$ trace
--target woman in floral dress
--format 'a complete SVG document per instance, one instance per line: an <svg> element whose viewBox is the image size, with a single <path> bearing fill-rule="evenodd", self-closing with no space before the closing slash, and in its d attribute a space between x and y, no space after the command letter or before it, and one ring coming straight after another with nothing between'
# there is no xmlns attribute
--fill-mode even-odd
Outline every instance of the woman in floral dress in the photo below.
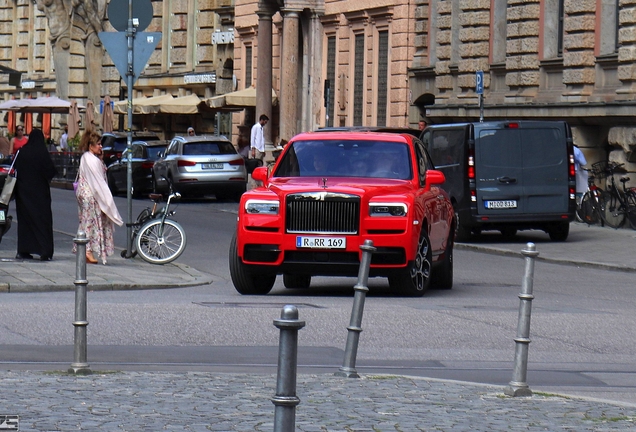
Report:
<svg viewBox="0 0 636 432"><path fill-rule="evenodd" d="M94 131L88 130L83 135L80 144L80 150L85 152L81 158L79 171L78 184L76 195L79 207L79 230L85 232L88 242L86 252L87 263L97 263L100 258L104 265L107 261L107 257L113 255L114 251L113 233L114 229L113 223L122 226L123 221L114 202L113 197L108 187L106 175L106 167L102 160L102 149L101 136Z"/></svg>

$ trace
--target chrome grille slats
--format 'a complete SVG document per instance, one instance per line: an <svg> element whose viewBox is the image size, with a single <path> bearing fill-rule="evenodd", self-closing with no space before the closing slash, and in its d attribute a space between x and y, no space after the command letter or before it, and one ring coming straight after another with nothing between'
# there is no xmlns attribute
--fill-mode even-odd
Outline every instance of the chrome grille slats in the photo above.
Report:
<svg viewBox="0 0 636 432"><path fill-rule="evenodd" d="M357 234L359 229L359 219L360 197L356 195L334 193L330 192L308 192L288 195L286 201L286 229L288 233L329 234Z"/></svg>

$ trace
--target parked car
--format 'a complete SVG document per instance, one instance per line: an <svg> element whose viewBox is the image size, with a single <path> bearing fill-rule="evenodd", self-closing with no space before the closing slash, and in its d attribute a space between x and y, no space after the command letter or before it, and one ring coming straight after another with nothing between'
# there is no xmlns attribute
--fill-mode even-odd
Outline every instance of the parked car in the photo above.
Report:
<svg viewBox="0 0 636 432"><path fill-rule="evenodd" d="M0 164L0 191L1 191L4 185L6 179L9 173L11 166L10 164Z"/></svg>
<svg viewBox="0 0 636 432"><path fill-rule="evenodd" d="M106 165L108 166L122 157L122 153L127 149L127 132L106 132L102 134L102 145L103 159ZM159 140L159 136L155 132L133 131L132 136L132 141L152 141Z"/></svg>
<svg viewBox="0 0 636 432"><path fill-rule="evenodd" d="M387 277L392 291L414 296L422 296L432 282L440 288L451 288L453 281L453 250L455 227L453 209L447 194L440 186L444 181L444 175L435 169L422 142L410 133L345 132L331 131L305 133L295 136L285 147L270 175L266 167L255 168L252 178L264 184L243 194L239 205L238 226L229 251L230 276L236 289L240 294L267 294L273 286L277 275L282 274L286 288L309 288L312 276L354 276L358 274L361 257L360 245L370 239L376 248L371 261L370 276Z"/></svg>
<svg viewBox="0 0 636 432"><path fill-rule="evenodd" d="M138 197L145 193L153 191L153 173L152 169L160 154L165 151L170 141L162 140L156 141L139 141L133 142L131 146L132 178L132 196ZM127 157L124 151L123 157L118 159L107 168L107 177L110 190L115 195L121 192L125 192L127 188Z"/></svg>
<svg viewBox="0 0 636 432"><path fill-rule="evenodd" d="M436 167L445 174L447 180L443 187L449 194L458 218L458 240L464 241L484 230L499 230L503 235L514 236L518 230L539 229L547 232L553 241L565 241L569 233L569 223L575 218L575 178L572 133L568 124L562 121L490 121L482 122L430 126L423 131L422 139L430 154Z"/></svg>
<svg viewBox="0 0 636 432"><path fill-rule="evenodd" d="M185 196L215 194L217 198L222 199L233 198L237 200L246 189L247 177L244 158L238 154L234 146L226 137L218 135L201 136L174 137L171 141L163 156L156 161L153 170L154 183L156 192L167 192L169 188L168 180L172 183L173 189Z"/></svg>

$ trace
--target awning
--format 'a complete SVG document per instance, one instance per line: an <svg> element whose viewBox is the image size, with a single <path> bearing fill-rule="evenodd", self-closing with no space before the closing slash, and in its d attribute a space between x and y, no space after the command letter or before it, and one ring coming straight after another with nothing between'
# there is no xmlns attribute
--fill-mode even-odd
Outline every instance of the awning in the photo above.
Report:
<svg viewBox="0 0 636 432"><path fill-rule="evenodd" d="M214 109L218 109L227 107L244 108L256 106L256 88L250 87L246 89L221 95L206 99L205 102L208 107ZM272 105L276 107L278 100L275 91L272 88Z"/></svg>
<svg viewBox="0 0 636 432"><path fill-rule="evenodd" d="M168 103L175 98L170 94L163 95L152 97L137 98L132 100L133 108L133 114L154 114L159 112L161 104ZM113 112L116 114L127 114L127 100L120 100L122 101L115 102Z"/></svg>
<svg viewBox="0 0 636 432"><path fill-rule="evenodd" d="M54 96L46 96L44 97L33 98L15 99L0 103L0 110L10 110L29 113L57 113L68 114L72 103ZM78 105L79 110L85 108L82 106Z"/></svg>
<svg viewBox="0 0 636 432"><path fill-rule="evenodd" d="M159 113L172 114L199 114L199 106L203 101L195 94L189 94L191 95L176 98L160 104L159 109Z"/></svg>

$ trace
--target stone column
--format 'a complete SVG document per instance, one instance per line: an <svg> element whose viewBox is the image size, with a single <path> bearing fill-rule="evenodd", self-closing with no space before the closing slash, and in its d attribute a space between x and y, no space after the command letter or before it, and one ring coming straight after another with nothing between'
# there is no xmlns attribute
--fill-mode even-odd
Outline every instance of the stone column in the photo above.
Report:
<svg viewBox="0 0 636 432"><path fill-rule="evenodd" d="M257 60L256 105L255 120L257 121L262 114L267 115L272 120L272 21L273 11L261 5L257 12L258 18L258 53ZM264 139L266 145L272 143L271 131L272 127L270 122L264 128Z"/></svg>
<svg viewBox="0 0 636 432"><path fill-rule="evenodd" d="M289 9L284 9L283 30L281 76L280 115L280 135L281 139L290 140L297 132L297 128L298 110L297 106L299 74L299 10Z"/></svg>

